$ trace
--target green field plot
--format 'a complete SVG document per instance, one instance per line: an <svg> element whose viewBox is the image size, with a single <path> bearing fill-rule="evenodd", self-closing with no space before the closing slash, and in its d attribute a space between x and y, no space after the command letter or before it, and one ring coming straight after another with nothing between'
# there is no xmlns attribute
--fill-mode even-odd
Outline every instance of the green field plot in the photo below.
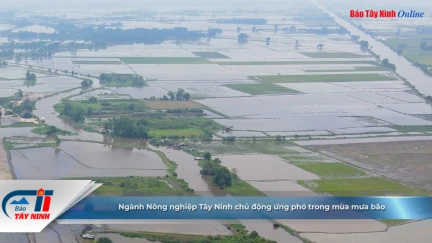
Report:
<svg viewBox="0 0 432 243"><path fill-rule="evenodd" d="M338 178L356 177L367 176L367 173L363 171L352 166L347 165L342 163L303 163L301 164L296 164L297 167L301 168L317 175L323 178L329 179Z"/></svg>
<svg viewBox="0 0 432 243"><path fill-rule="evenodd" d="M230 65L303 65L324 64L365 64L378 65L378 63L374 61L241 61L237 62L213 62L214 64L225 65L229 66Z"/></svg>
<svg viewBox="0 0 432 243"><path fill-rule="evenodd" d="M312 73L319 72L353 72L372 71L389 71L391 70L387 68L382 66L372 66L370 67L356 67L353 69L341 69L323 70L304 70L302 71Z"/></svg>
<svg viewBox="0 0 432 243"><path fill-rule="evenodd" d="M394 78L376 74L372 74L366 73L368 74L334 74L312 75L273 75L255 76L264 82L269 83L291 83L312 82L339 82L362 81L384 81L397 80Z"/></svg>
<svg viewBox="0 0 432 243"><path fill-rule="evenodd" d="M224 55L217 52L193 52L193 54L197 56L202 58L215 59L220 59L229 58L229 57Z"/></svg>
<svg viewBox="0 0 432 243"><path fill-rule="evenodd" d="M122 62L120 61L83 61L81 60L77 61L73 60L71 61L75 64L91 64L98 65L96 64L103 65L115 65L122 64Z"/></svg>
<svg viewBox="0 0 432 243"><path fill-rule="evenodd" d="M121 61L127 64L211 64L211 62L203 58L199 57L124 57L120 58Z"/></svg>
<svg viewBox="0 0 432 243"><path fill-rule="evenodd" d="M169 137L174 136L190 138L191 137L199 137L203 135L204 133L203 131L195 128L189 128L185 129L175 129L155 130L149 130L149 134L154 137L156 138Z"/></svg>
<svg viewBox="0 0 432 243"><path fill-rule="evenodd" d="M371 55L361 55L352 53L344 52L301 52L303 55L314 58L364 58L371 57Z"/></svg>
<svg viewBox="0 0 432 243"><path fill-rule="evenodd" d="M401 196L424 195L428 194L426 191L409 187L398 182L381 177L374 177L370 178L364 178L342 179L330 179L307 181L298 181L299 184L317 192L325 193L329 193L336 196Z"/></svg>
<svg viewBox="0 0 432 243"><path fill-rule="evenodd" d="M224 86L246 93L253 95L268 94L290 93L299 93L298 91L277 85L266 83L262 83L264 84L228 84Z"/></svg>

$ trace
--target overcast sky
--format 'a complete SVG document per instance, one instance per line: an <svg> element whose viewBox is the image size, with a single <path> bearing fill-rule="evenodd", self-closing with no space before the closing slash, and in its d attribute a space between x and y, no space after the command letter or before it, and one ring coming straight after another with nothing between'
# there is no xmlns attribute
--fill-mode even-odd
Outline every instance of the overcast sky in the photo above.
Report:
<svg viewBox="0 0 432 243"><path fill-rule="evenodd" d="M83 8L92 8L97 7L102 9L113 8L122 8L137 7L141 8L152 7L172 7L176 6L180 7L190 7L192 8L200 6L212 6L216 7L221 6L231 6L238 7L254 5L267 5L265 4L274 5L274 4L281 5L286 5L290 0L211 0L0 0L0 11L6 9L13 9L17 10L25 8L38 8L42 7L53 8L74 8L78 7Z"/></svg>

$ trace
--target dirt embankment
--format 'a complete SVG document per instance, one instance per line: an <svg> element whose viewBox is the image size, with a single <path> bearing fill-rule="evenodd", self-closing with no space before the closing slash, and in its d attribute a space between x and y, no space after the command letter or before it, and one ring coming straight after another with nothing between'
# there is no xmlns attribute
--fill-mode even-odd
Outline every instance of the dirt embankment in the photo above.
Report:
<svg viewBox="0 0 432 243"><path fill-rule="evenodd" d="M0 138L0 180L11 180L13 179L12 175L8 161L7 151L5 150L3 144L3 142Z"/></svg>

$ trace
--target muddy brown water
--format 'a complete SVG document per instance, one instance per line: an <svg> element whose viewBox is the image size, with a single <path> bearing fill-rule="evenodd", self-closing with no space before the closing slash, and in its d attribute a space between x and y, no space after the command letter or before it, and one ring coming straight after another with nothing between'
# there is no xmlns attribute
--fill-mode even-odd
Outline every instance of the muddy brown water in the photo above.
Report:
<svg viewBox="0 0 432 243"><path fill-rule="evenodd" d="M43 98L35 103L36 109L34 110L34 114L39 117L43 117L48 125L52 125L64 130L76 133L78 134L80 139L86 140L103 141L103 135L95 133L88 132L80 128L75 126L70 122L64 119L58 117L59 114L54 110L54 105L61 103L61 99L65 98L69 96L79 94L81 89L75 89L75 90L68 92L58 94L47 98Z"/></svg>
<svg viewBox="0 0 432 243"><path fill-rule="evenodd" d="M212 185L209 179L200 175L200 168L197 161L195 161L193 156L182 151L162 147L156 148L150 146L151 148L159 150L165 153L166 156L177 163L177 171L178 177L183 179L188 182L190 188L194 189L196 194L204 196L230 196L229 194ZM260 220L239 220L241 224L243 224L249 232L253 231L257 231L260 236L282 243L288 242L293 243L301 243L302 241L298 238L291 235L282 229L275 229L270 221Z"/></svg>

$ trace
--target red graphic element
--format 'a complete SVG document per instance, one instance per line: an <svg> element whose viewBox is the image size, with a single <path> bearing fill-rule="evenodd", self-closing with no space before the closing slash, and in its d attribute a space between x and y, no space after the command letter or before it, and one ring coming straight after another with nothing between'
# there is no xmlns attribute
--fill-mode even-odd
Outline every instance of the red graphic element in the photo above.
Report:
<svg viewBox="0 0 432 243"><path fill-rule="evenodd" d="M45 196L44 199L43 207L42 211L44 212L48 212L50 208L51 197L49 196Z"/></svg>
<svg viewBox="0 0 432 243"><path fill-rule="evenodd" d="M44 195L44 190L41 188L40 188L37 193L38 196L40 196Z"/></svg>

